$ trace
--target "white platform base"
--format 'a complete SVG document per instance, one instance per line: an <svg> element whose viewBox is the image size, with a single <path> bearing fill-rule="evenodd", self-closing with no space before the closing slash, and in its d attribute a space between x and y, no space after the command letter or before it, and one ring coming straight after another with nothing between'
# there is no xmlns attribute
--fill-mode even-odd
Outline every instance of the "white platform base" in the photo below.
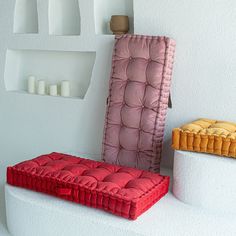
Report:
<svg viewBox="0 0 236 236"><path fill-rule="evenodd" d="M191 152L175 151L174 162L173 185L173 193L178 199L184 202L195 206L202 207L215 212L231 214L236 214L236 159L226 158L211 155Z"/></svg>
<svg viewBox="0 0 236 236"><path fill-rule="evenodd" d="M222 235L226 236L231 235L235 235L236 229L236 215L233 216L213 214L203 210L184 204L178 200L170 193L148 211L135 221L131 221L118 217L112 215L105 212L65 201L49 196L34 192L6 185L5 189L6 199L7 221L9 232L14 236L71 236L75 235L82 236L121 236L135 236L139 235L152 236L195 236Z"/></svg>

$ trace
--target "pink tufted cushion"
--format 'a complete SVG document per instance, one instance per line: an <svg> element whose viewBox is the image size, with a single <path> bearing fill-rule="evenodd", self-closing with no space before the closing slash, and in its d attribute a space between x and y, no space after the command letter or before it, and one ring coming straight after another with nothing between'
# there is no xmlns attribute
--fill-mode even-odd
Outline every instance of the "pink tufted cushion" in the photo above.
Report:
<svg viewBox="0 0 236 236"><path fill-rule="evenodd" d="M18 164L7 169L7 183L13 185L48 194L88 206L101 209L126 218L135 219L140 215L147 210L168 192L169 177L157 174L126 167L124 167L77 157L59 153L50 153L52 154L43 155L33 159Z"/></svg>
<svg viewBox="0 0 236 236"><path fill-rule="evenodd" d="M159 171L164 131L165 119L168 105L168 101L171 79L175 45L174 41L165 37L133 35L125 35L121 36L117 36L113 54L110 87L104 133L103 150L103 160L110 163L124 165L152 171Z"/></svg>

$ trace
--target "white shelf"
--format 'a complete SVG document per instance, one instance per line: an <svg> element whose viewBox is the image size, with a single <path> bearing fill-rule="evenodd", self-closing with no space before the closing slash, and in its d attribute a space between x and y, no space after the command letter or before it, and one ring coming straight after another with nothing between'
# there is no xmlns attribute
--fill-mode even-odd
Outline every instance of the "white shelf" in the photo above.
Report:
<svg viewBox="0 0 236 236"><path fill-rule="evenodd" d="M16 0L14 18L14 25L13 32L16 33L38 33L38 17L37 4L37 0Z"/></svg>
<svg viewBox="0 0 236 236"><path fill-rule="evenodd" d="M48 11L49 19L49 34L54 35L79 35L80 33L80 14L79 1L77 0L49 0L49 7Z"/></svg>
<svg viewBox="0 0 236 236"><path fill-rule="evenodd" d="M134 22L133 15L133 0L94 0L94 4L95 24L95 28L96 34L111 34L109 31L108 23L110 20L112 15L128 15L129 17L130 30L129 33L133 33L134 29L133 28L133 20Z"/></svg>
<svg viewBox="0 0 236 236"><path fill-rule="evenodd" d="M7 91L17 91L19 92L27 90L27 79L29 75L33 75L37 77L36 78L45 80L47 84L54 84L59 83L63 80L69 80L71 84L71 96L74 97L83 99L84 98L89 87L92 75L93 67L95 62L96 52L62 51L38 50L7 50L6 58L5 73L4 75L5 87Z"/></svg>
<svg viewBox="0 0 236 236"><path fill-rule="evenodd" d="M58 99L56 98L67 99L77 99L75 100L79 99L81 100L84 98L82 97L77 96L75 97L71 96L67 97L59 96L61 95L56 96L52 96L48 94L42 95L36 93L32 94L27 92L28 91L22 90L23 91L19 90L15 90L17 91L12 90L8 92L10 92L19 94L23 95L38 96L48 98L54 98Z"/></svg>

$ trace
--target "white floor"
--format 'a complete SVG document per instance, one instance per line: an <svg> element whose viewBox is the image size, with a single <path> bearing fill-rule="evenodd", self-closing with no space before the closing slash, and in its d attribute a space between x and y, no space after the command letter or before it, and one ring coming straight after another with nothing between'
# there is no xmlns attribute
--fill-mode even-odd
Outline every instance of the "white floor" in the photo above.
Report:
<svg viewBox="0 0 236 236"><path fill-rule="evenodd" d="M79 236L88 235L94 236L94 227L96 230L96 236L102 235L101 232L105 229L107 233L116 230L116 235L120 235L119 232L123 232L123 235L168 236L200 236L209 236L214 235L225 236L236 235L236 215L222 215L200 209L200 208L190 206L183 203L178 200L170 193L137 220L131 221L114 216L99 210L95 210L87 207L56 199L52 197L22 189L13 187L7 187L9 193L13 198L10 200L13 211L18 207L14 199L21 201L22 209L30 205L28 210L22 218L27 217L27 214L33 214L36 208L37 215L35 220L29 219L31 223L36 225L41 233L37 234L33 233L32 235L45 235L45 231L48 236L69 236L80 230ZM24 222L24 219L19 219L19 213L12 214L20 226ZM18 234L23 236L30 235L27 231L25 234ZM0 235L6 235L3 228ZM44 229L41 229L42 224L46 226ZM62 222L68 227L61 226ZM54 229L49 227L54 225ZM56 226L61 230L59 232Z"/></svg>

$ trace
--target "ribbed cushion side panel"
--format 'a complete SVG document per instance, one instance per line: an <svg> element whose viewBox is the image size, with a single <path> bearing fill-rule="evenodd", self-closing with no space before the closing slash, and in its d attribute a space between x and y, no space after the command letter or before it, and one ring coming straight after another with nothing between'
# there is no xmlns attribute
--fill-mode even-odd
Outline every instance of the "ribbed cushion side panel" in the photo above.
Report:
<svg viewBox="0 0 236 236"><path fill-rule="evenodd" d="M65 156L60 154L58 159L54 152L53 154L47 156L49 160L45 161L45 157L41 157L21 163L15 166L7 168L7 183L11 185L47 194L70 201L85 205L91 207L101 209L116 215L131 219L135 219L154 204L168 192L169 181L169 177L145 171L93 161L85 159Z"/></svg>
<svg viewBox="0 0 236 236"><path fill-rule="evenodd" d="M190 151L206 153L222 156L236 158L236 140L234 139L211 135L207 135L197 134L186 132L176 129L174 129L172 133L172 148L177 150Z"/></svg>

